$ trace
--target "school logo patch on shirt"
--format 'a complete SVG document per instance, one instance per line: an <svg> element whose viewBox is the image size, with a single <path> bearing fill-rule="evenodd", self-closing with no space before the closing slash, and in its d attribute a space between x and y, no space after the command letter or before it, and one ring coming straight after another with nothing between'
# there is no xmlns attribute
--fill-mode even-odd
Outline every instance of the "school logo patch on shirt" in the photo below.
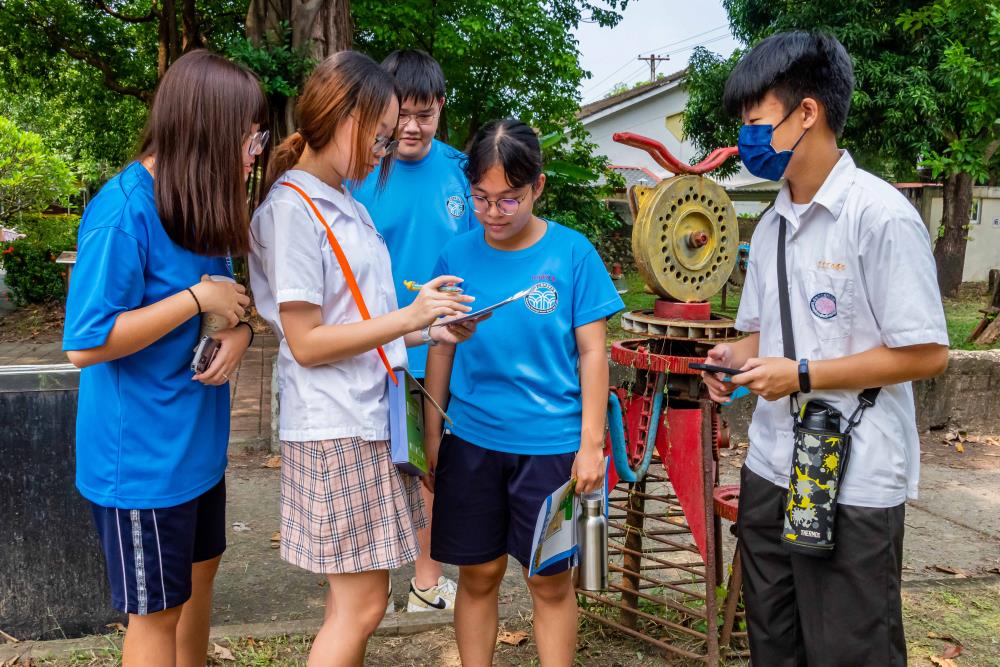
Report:
<svg viewBox="0 0 1000 667"><path fill-rule="evenodd" d="M445 204L449 214L453 217L458 218L465 214L466 208L466 204L463 198L456 195L452 195Z"/></svg>
<svg viewBox="0 0 1000 667"><path fill-rule="evenodd" d="M810 310L816 316L822 319L831 319L837 315L837 302L836 298L833 294L826 292L821 292L812 297L810 304Z"/></svg>
<svg viewBox="0 0 1000 667"><path fill-rule="evenodd" d="M553 312L556 308L558 304L558 293L554 286L546 282L538 282L524 298L525 303L530 310L539 314L547 314Z"/></svg>

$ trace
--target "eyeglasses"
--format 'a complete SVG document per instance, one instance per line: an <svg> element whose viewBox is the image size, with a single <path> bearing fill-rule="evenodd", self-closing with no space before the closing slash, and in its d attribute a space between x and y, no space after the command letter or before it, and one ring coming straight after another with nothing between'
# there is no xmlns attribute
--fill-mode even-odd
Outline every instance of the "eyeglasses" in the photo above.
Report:
<svg viewBox="0 0 1000 667"><path fill-rule="evenodd" d="M438 116L438 111L426 111L422 112L409 114L400 113L398 120L398 127L402 128L406 126L411 120L415 120L418 125L425 127L432 125Z"/></svg>
<svg viewBox="0 0 1000 667"><path fill-rule="evenodd" d="M391 138L376 135L372 148L373 154L377 156L385 156L394 152L398 145L398 141Z"/></svg>
<svg viewBox="0 0 1000 667"><path fill-rule="evenodd" d="M263 151L270 137L270 132L266 130L256 132L250 136L249 142L248 151L251 156L259 156Z"/></svg>
<svg viewBox="0 0 1000 667"><path fill-rule="evenodd" d="M478 195L470 195L472 202L473 208L476 213L485 214L489 212L491 205L495 205L497 209L502 215L511 216L517 212L520 203L528 196L527 192L519 198L505 198L496 200L492 200Z"/></svg>

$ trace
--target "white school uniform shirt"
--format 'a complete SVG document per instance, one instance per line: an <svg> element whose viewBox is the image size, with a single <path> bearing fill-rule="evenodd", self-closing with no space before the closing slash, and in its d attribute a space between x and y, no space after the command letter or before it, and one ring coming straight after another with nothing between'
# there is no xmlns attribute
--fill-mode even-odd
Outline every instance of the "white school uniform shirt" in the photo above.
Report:
<svg viewBox="0 0 1000 667"><path fill-rule="evenodd" d="M759 357L784 357L777 282L779 215L787 220L786 255L791 317L797 359L833 359L866 351L879 346L898 347L932 343L948 346L948 337L928 232L916 210L893 186L856 167L846 150L810 204L794 209L787 184L782 187L772 208L762 217L752 237L749 267L735 326L743 332L760 332ZM852 449L838 503L870 507L893 507L917 496L920 454L912 386L909 382L884 387L874 407L868 409L853 433ZM758 397L749 432L750 446L746 462L751 471L782 487L787 487L793 449L792 421L788 397L771 403ZM859 391L817 391L799 396L799 400L822 399L831 402L846 418L857 408Z"/></svg>
<svg viewBox="0 0 1000 667"><path fill-rule="evenodd" d="M332 363L309 368L299 365L292 355L279 318L279 304L287 302L307 302L321 307L323 324L329 325L353 323L362 319L323 227L304 199L296 191L279 183L290 180L313 199L342 247L373 319L398 309L387 247L363 205L354 200L348 191L340 192L305 171L289 170L278 179L252 218L252 249L249 261L251 284L258 312L268 321L279 339L277 375L280 404L279 437L286 441L313 441L352 437L373 441L389 439L387 372L376 350ZM400 338L383 346L392 367L406 366L405 342Z"/></svg>

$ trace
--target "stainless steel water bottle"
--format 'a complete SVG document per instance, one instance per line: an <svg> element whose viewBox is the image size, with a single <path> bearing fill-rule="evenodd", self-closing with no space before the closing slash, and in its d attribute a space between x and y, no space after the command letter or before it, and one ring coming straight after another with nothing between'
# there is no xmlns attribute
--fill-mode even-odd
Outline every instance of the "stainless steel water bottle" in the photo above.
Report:
<svg viewBox="0 0 1000 667"><path fill-rule="evenodd" d="M584 494L581 498L582 510L578 519L579 559L578 588L590 591L606 591L608 583L608 532L607 519L604 512L604 495L602 489Z"/></svg>

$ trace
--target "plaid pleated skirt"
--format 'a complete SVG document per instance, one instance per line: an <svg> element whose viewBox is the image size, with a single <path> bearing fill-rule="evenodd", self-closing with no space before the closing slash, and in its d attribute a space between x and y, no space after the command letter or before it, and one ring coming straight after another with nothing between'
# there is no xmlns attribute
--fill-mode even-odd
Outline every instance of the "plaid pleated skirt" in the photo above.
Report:
<svg viewBox="0 0 1000 667"><path fill-rule="evenodd" d="M304 442L282 441L280 557L284 560L314 573L337 574L396 568L415 560L418 554L416 530L427 525L418 478L400 472L392 462L388 443L384 441L367 441L360 438L343 438L331 440Z"/></svg>

